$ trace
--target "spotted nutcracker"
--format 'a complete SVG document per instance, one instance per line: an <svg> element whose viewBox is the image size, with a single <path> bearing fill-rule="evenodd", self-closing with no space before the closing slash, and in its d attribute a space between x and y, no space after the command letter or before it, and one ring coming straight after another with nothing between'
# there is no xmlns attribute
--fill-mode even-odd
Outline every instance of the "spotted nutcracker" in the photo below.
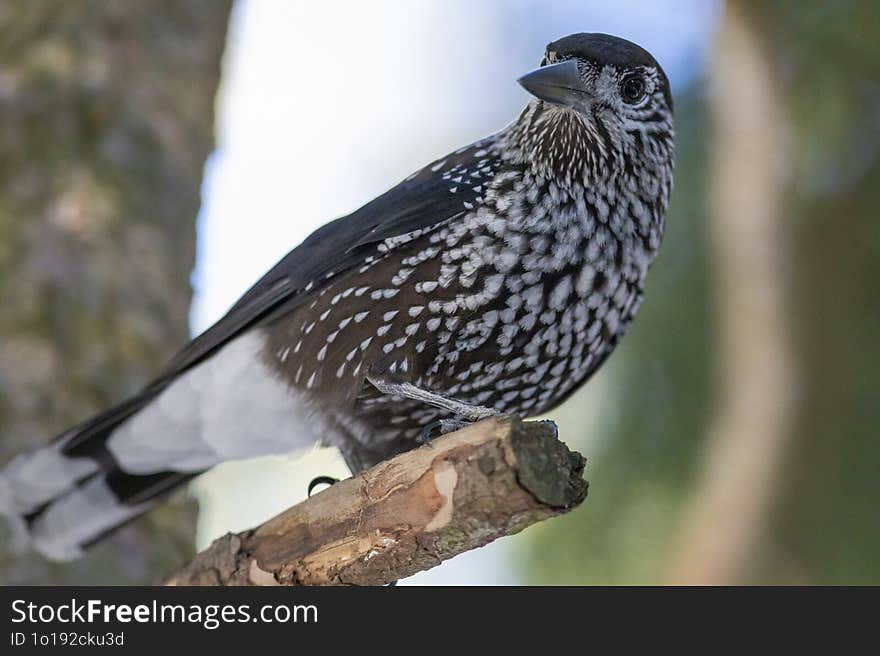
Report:
<svg viewBox="0 0 880 656"><path fill-rule="evenodd" d="M28 529L34 545L48 558L69 559L106 532L150 508L164 493L222 461L294 451L318 442L338 447L353 473L414 446L439 432L498 413L542 414L555 407L588 379L616 345L640 304L646 272L660 244L673 177L673 107L668 80L653 56L633 43L604 34L575 34L548 44L541 66L518 81L534 97L513 123L497 133L435 160L353 213L321 227L271 269L218 322L184 348L159 377L137 395L62 434L43 449L16 457L0 474L0 510Z"/></svg>

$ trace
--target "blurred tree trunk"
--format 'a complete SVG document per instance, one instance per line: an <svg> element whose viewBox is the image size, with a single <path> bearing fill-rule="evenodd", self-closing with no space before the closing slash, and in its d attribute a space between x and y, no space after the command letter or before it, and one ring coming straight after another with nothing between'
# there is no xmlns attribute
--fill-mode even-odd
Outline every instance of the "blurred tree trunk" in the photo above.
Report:
<svg viewBox="0 0 880 656"><path fill-rule="evenodd" d="M768 550L755 565L754 579L786 583L861 584L880 582L880 524L877 507L880 490L876 468L880 458L880 366L880 233L877 208L880 173L880 3L868 0L843 3L806 3L790 0L762 3L753 0L751 4L787 98L789 119L785 158L789 168L786 193L791 220L786 223L790 253L796 254L786 268L791 283L788 308L798 363L799 400L793 432L797 442L790 450L777 500L765 526Z"/></svg>
<svg viewBox="0 0 880 656"><path fill-rule="evenodd" d="M766 49L747 4L733 0L726 4L726 14L718 35L710 77L710 110L713 121L714 150L710 172L710 259L714 264L719 390L715 416L706 446L705 461L679 538L669 578L676 583L723 584L744 583L764 548L765 525L780 485L780 474L791 437L796 380L788 322L791 312L786 278L784 233L785 189L782 157L786 127L784 99L776 82L773 59Z"/></svg>
<svg viewBox="0 0 880 656"><path fill-rule="evenodd" d="M203 164L213 145L213 110L231 2L214 0L105 2L84 0L22 1L0 4L0 308L0 463L22 450L39 446L61 430L139 389L186 340L195 248L195 226ZM54 567L35 557L0 552L0 580L10 583L148 583L192 552L193 510L180 500L126 528L72 567Z"/></svg>

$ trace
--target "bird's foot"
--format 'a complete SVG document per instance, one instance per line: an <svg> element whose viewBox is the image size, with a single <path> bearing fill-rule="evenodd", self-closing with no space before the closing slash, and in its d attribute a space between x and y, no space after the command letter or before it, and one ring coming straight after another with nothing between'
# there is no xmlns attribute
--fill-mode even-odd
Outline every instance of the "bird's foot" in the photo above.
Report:
<svg viewBox="0 0 880 656"><path fill-rule="evenodd" d="M327 476L319 476L311 480L308 486L307 495L309 497L311 497L313 492L316 487L323 485L331 486L339 482L339 480L333 477Z"/></svg>
<svg viewBox="0 0 880 656"><path fill-rule="evenodd" d="M499 415L496 411L486 408L475 406L475 413L467 417L444 418L430 423L421 430L416 441L420 444L429 444L434 439L443 435L454 432L472 424L492 416Z"/></svg>
<svg viewBox="0 0 880 656"><path fill-rule="evenodd" d="M558 427L554 421L550 420L538 420L536 423L545 425L552 430L554 438L557 439L559 438L558 431Z"/></svg>
<svg viewBox="0 0 880 656"><path fill-rule="evenodd" d="M427 424L420 432L416 441L420 444L424 445L429 444L434 439L441 436L458 430L474 422L467 421L456 418L451 419L441 419Z"/></svg>

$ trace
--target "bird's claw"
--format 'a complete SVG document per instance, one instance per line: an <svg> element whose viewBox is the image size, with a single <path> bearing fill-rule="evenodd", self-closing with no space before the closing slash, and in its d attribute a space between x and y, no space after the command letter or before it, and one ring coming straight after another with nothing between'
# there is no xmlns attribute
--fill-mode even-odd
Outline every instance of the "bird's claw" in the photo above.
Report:
<svg viewBox="0 0 880 656"><path fill-rule="evenodd" d="M326 485L331 486L339 482L339 480L333 477L327 476L317 476L309 483L307 491L307 496L311 497L313 492L315 488L321 485Z"/></svg>

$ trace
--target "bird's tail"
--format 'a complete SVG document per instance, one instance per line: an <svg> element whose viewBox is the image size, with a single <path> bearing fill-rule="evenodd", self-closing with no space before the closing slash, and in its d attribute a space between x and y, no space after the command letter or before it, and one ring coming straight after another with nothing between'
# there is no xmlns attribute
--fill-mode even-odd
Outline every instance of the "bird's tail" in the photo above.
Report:
<svg viewBox="0 0 880 656"><path fill-rule="evenodd" d="M162 471L143 475L133 475L122 470L106 446L108 437L147 404L154 396L146 393L133 398L98 416L65 432L41 449L19 455L0 471L0 514L10 518L16 541L26 540L44 556L53 560L71 560L80 556L85 547L149 509L164 495L193 477L195 473Z"/></svg>
<svg viewBox="0 0 880 656"><path fill-rule="evenodd" d="M11 516L23 534L28 534L35 548L51 559L68 560L80 555L84 547L152 507L158 499L179 485L220 462L297 451L336 434L332 418L321 419L307 398L295 394L260 358L265 344L261 335L252 333L238 337L201 363L176 376L159 379L137 395L106 412L63 433L45 448L18 457L0 471L0 514Z"/></svg>

